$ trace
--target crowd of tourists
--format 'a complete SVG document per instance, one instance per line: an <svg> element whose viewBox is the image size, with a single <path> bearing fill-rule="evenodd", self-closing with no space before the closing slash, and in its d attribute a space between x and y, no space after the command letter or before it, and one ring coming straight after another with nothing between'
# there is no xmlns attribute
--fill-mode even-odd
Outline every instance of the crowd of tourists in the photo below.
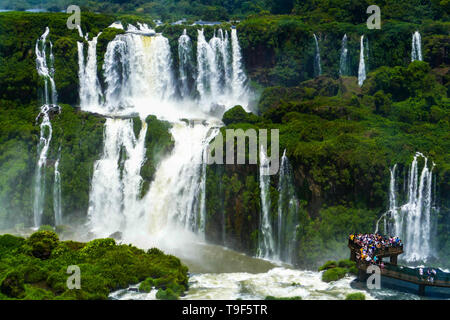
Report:
<svg viewBox="0 0 450 320"><path fill-rule="evenodd" d="M350 234L349 238L350 242L351 242L359 248L359 250L356 255L356 259L359 260L365 261L372 264L379 264L383 266L383 261L377 257L377 252L393 247L402 247L403 245L401 241L398 237L384 237L378 234Z"/></svg>
<svg viewBox="0 0 450 320"><path fill-rule="evenodd" d="M419 276L421 280L425 280L425 279L429 282L433 283L435 279L437 273L435 269L433 269L427 268L425 273L424 270L421 266L419 269Z"/></svg>

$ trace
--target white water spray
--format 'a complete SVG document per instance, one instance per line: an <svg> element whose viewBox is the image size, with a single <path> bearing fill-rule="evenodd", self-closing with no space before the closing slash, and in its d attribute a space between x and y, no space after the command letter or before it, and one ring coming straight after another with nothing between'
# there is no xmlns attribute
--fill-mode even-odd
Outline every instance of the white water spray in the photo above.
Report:
<svg viewBox="0 0 450 320"><path fill-rule="evenodd" d="M341 47L340 64L339 75L342 76L348 76L349 74L349 68L348 43L347 35L345 34L343 37Z"/></svg>
<svg viewBox="0 0 450 320"><path fill-rule="evenodd" d="M36 120L42 118L40 126L40 139L37 147L38 157L35 174L33 211L34 221L34 227L38 228L41 224L44 207L45 195L45 169L47 162L47 156L52 136L52 129L49 112L53 108L57 108L57 94L54 79L54 57L52 51L52 44L49 40L49 66L47 63L47 57L46 53L47 47L47 37L50 31L47 26L44 33L36 42L35 50L36 56L36 66L38 74L44 81L44 91L43 104ZM50 93L49 90L49 83L50 85Z"/></svg>
<svg viewBox="0 0 450 320"><path fill-rule="evenodd" d="M416 153L413 160L407 178L407 187L406 202L402 205L397 204L398 200L396 186L396 164L391 170L389 210L384 217L385 230L393 235L399 236L404 241L405 251L404 258L408 261L426 261L433 253L433 216L434 208L432 208L432 171L434 167L434 163L429 167L427 158L422 153ZM424 164L419 176L419 159L422 157Z"/></svg>
<svg viewBox="0 0 450 320"><path fill-rule="evenodd" d="M313 35L315 43L315 51L314 66L314 70L315 76L320 76L322 73L321 61L320 54L320 50L317 37L314 33Z"/></svg>
<svg viewBox="0 0 450 320"><path fill-rule="evenodd" d="M417 30L412 36L412 46L411 57L411 61L417 61L415 60L422 61L423 59L422 55L421 40L421 36L419 32Z"/></svg>
<svg viewBox="0 0 450 320"><path fill-rule="evenodd" d="M61 187L61 177L59 169L60 158L60 154L56 162L55 161L54 174L53 196L53 207L54 211L55 225L62 225L63 221L62 220L62 214Z"/></svg>
<svg viewBox="0 0 450 320"><path fill-rule="evenodd" d="M365 35L361 36L360 45L360 56L358 74L358 85L361 87L366 79L366 70L364 52L364 36Z"/></svg>
<svg viewBox="0 0 450 320"><path fill-rule="evenodd" d="M275 249L275 240L274 242L272 227L270 219L270 210L271 206L269 190L270 186L270 174L269 176L270 161L267 156L263 146L261 146L260 151L260 166L259 170L261 202L261 207L259 235L259 252L258 256L261 258L270 259L274 259Z"/></svg>

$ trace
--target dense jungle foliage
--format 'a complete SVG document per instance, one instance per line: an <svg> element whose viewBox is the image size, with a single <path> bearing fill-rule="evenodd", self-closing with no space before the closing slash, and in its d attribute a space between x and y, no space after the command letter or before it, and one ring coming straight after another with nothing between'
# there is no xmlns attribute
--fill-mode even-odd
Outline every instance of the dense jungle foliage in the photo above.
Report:
<svg viewBox="0 0 450 320"><path fill-rule="evenodd" d="M364 0L332 1L147 1L87 1L78 1L82 7L81 28L92 37L102 31L97 47L98 67L100 71L107 42L123 31L106 27L115 21L132 22L140 19L152 25L153 17L169 21L184 18L224 21L244 18L237 27L250 87L261 96L254 104L255 114L247 114L240 106L229 110L223 117L224 129L280 129L280 151L285 149L293 169L296 195L298 199L296 242L298 250L294 262L301 267L316 267L329 259L341 259L347 256L346 239L349 232L372 232L378 217L387 210L389 169L397 162L401 177L405 174L415 152L419 150L435 162L436 200L440 209L437 213L437 253L443 264L450 265L449 211L450 177L449 114L450 42L449 1L381 1L382 30L368 30L365 24L368 2ZM51 115L54 132L45 179L53 180L53 164L61 147L61 162L63 210L71 222L84 219L87 211L89 187L94 161L101 156L104 118L78 111L78 70L77 41L84 41L77 32L66 28L67 13L0 12L0 211L0 227L10 228L26 221L31 223L33 178L36 162L36 147L39 137L39 126L35 120L41 106L42 82L37 76L34 49L36 41L49 25L55 58L55 77L62 113ZM257 165L235 166L211 165L207 171L207 236L209 240L255 255L257 250L260 210L260 195ZM143 193L147 190L159 159L173 148L169 124L150 116L144 123L139 119L132 119L136 133L147 124L146 163L140 171L144 180ZM175 71L177 64L177 40L185 27L196 48L197 26L163 24L156 29L170 40ZM364 34L368 40L368 77L361 89L357 84L360 37ZM416 29L421 32L424 61L411 62L411 35ZM341 40L345 33L348 37L349 73L339 77ZM270 189L271 217L275 220L278 202L278 176L272 176ZM314 78L313 60L315 52L313 34L317 35L321 53L322 75ZM37 6L37 1L2 1L4 8L26 9ZM66 1L48 1L39 1L50 11L61 11L66 7ZM47 193L44 223L52 224L52 191ZM208 40L215 28L207 26L204 31Z"/></svg>
<svg viewBox="0 0 450 320"><path fill-rule="evenodd" d="M85 243L70 241L60 241L58 235L51 231L38 231L26 239L7 234L0 236L0 300L11 299L42 300L107 299L110 292L126 288L130 285L143 281L153 283L150 287L158 290L157 297L164 299L178 298L188 287L187 267L182 264L179 259L171 255L167 255L155 248L145 251L130 245L116 244L114 239L98 239ZM67 272L68 266L77 265L81 276L80 288L74 290L68 289L67 282L76 286L76 281L70 278L74 271Z"/></svg>

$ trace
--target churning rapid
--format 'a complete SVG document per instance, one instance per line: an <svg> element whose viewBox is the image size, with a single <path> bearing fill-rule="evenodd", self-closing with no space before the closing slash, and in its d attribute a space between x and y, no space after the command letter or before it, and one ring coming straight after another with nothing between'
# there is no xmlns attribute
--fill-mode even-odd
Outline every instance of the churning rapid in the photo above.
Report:
<svg viewBox="0 0 450 320"><path fill-rule="evenodd" d="M85 36L85 43L78 42L80 93L80 106L83 111L100 113L107 117L105 124L103 154L95 163L91 186L88 214L88 227L94 237L106 237L116 232L121 232L124 240L145 246L153 245L164 246L169 239L187 237L204 238L206 215L205 199L207 146L217 133L221 123L220 118L227 109L237 104L248 106L247 78L242 67L241 55L236 29L231 29L231 39L228 31L216 30L213 37L207 42L203 30L198 30L196 55L186 29L180 36L178 42L179 70L173 68L171 47L167 38L142 25L137 28L130 25L126 33L117 35L107 46L102 69L106 87L102 90L97 72L96 49L98 35L90 40ZM170 122L174 145L171 154L160 161L148 191L142 196L142 181L141 168L146 160L145 138L148 128L144 118L151 114ZM140 130L136 135L131 117L140 117L142 125Z"/></svg>

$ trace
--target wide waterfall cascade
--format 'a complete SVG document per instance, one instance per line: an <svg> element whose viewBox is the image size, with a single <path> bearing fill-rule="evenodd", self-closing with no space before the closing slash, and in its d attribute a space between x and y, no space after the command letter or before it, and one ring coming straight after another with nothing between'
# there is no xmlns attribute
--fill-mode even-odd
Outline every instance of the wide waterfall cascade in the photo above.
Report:
<svg viewBox="0 0 450 320"><path fill-rule="evenodd" d="M62 206L61 193L61 177L59 169L60 158L59 154L58 158L55 163L54 172L53 198L53 207L54 211L55 225L62 225L62 209L61 204Z"/></svg>
<svg viewBox="0 0 450 320"><path fill-rule="evenodd" d="M396 165L390 170L391 176L390 181L389 204L389 211L383 216L385 232L398 236L404 241L404 258L408 261L425 261L433 255L433 239L435 212L437 209L433 207L433 196L432 192L433 174L434 163L429 166L427 157L420 153L416 153L412 162L408 173L405 177L406 192L402 196L402 189L397 187L396 172ZM419 171L419 159L423 159L423 168ZM398 204L401 198L405 198L405 204Z"/></svg>
<svg viewBox="0 0 450 320"><path fill-rule="evenodd" d="M270 161L263 146L261 146L259 154L260 156L259 178L261 201L260 227L259 230L259 251L258 255L260 258L271 259L275 259L275 242L270 217L270 212L271 204L269 191L270 185L270 180L269 169Z"/></svg>
<svg viewBox="0 0 450 320"><path fill-rule="evenodd" d="M37 148L38 154L38 158L35 172L33 209L34 223L34 227L38 228L41 224L44 207L45 191L45 170L47 162L47 156L52 136L52 127L49 114L52 109L57 108L57 94L54 79L54 58L52 50L52 42L46 39L51 31L46 27L45 31L42 35L36 42L35 50L36 58L36 66L38 74L43 80L44 84L43 104L36 120L38 121L41 117L40 130L40 138ZM47 42L49 45L49 64L47 61Z"/></svg>
<svg viewBox="0 0 450 320"><path fill-rule="evenodd" d="M342 39L341 49L340 60L340 64L339 75L342 76L347 76L350 74L349 69L349 64L348 45L348 39L346 34L345 34Z"/></svg>
<svg viewBox="0 0 450 320"><path fill-rule="evenodd" d="M79 66L79 79L80 89L79 93L80 99L80 105L85 106L92 106L93 108L97 108L103 103L103 95L97 73L97 55L96 50L98 37L101 35L101 32L90 41L86 38L88 42L88 46L86 62L84 56L84 42L77 42ZM82 35L81 29L78 30Z"/></svg>
<svg viewBox="0 0 450 320"><path fill-rule="evenodd" d="M314 39L315 43L315 48L314 67L314 74L315 76L319 76L322 74L321 61L320 54L320 50L317 37L316 34L313 34Z"/></svg>
<svg viewBox="0 0 450 320"><path fill-rule="evenodd" d="M360 45L360 56L358 74L358 85L361 87L366 79L366 67L365 63L364 46L364 36L365 35L361 36Z"/></svg>
<svg viewBox="0 0 450 320"><path fill-rule="evenodd" d="M185 236L196 241L204 239L206 226L206 169L207 147L222 125L220 118L224 111L238 103L246 108L247 100L246 77L242 67L240 54L236 35L233 31L230 43L228 31L217 30L208 43L203 35L203 31L199 29L196 56L187 32L183 32L178 41L179 73L173 71L172 54L167 38L160 34L149 36L144 27L139 26L115 37L107 46L102 70L105 80L104 101L97 105L95 100L84 99L81 105L82 110L107 115L104 130L104 144L101 158L95 162L91 185L88 214L88 230L96 237L106 237L120 230L123 240L144 246L164 245L172 241L178 241L177 246L184 242ZM143 182L140 171L146 160L145 136L148 129L144 119L150 114L170 122L174 145L170 154L165 156L153 155L152 161L158 161L154 176L146 193L142 191ZM85 74L80 71L80 83L89 77L96 78L96 70L87 67L88 63L83 63ZM142 128L137 136L133 130L133 121L126 117L138 115L142 119ZM193 91L199 88L199 82L203 83L203 96ZM217 112L210 112L213 105L220 106ZM80 61L85 56L79 55ZM198 74L194 74L197 66Z"/></svg>
<svg viewBox="0 0 450 320"><path fill-rule="evenodd" d="M279 194L278 205L277 234L277 258L281 261L292 263L294 258L294 251L296 243L296 232L299 221L298 217L299 207L299 202L295 193L294 184L291 167L285 150L284 150L280 166L278 190Z"/></svg>
<svg viewBox="0 0 450 320"><path fill-rule="evenodd" d="M415 60L421 61L423 60L422 53L421 40L421 36L418 30L412 36L412 46L411 57L411 61L417 61Z"/></svg>

